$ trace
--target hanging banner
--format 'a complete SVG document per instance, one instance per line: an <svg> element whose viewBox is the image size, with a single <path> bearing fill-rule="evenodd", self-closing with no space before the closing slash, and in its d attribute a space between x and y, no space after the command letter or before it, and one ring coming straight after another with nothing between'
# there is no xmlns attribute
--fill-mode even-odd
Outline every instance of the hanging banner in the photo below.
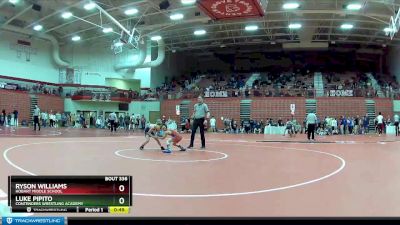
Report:
<svg viewBox="0 0 400 225"><path fill-rule="evenodd" d="M330 90L329 96L332 97L353 97L354 95L353 90Z"/></svg>
<svg viewBox="0 0 400 225"><path fill-rule="evenodd" d="M290 106L291 114L294 115L295 113L295 104L290 104Z"/></svg>
<svg viewBox="0 0 400 225"><path fill-rule="evenodd" d="M265 9L268 1L264 1L264 6L260 0L201 0L197 1L199 8L213 20L230 19L256 18L264 16L264 7Z"/></svg>
<svg viewBox="0 0 400 225"><path fill-rule="evenodd" d="M228 92L226 91L208 91L204 92L204 97L207 98L227 98L228 96Z"/></svg>

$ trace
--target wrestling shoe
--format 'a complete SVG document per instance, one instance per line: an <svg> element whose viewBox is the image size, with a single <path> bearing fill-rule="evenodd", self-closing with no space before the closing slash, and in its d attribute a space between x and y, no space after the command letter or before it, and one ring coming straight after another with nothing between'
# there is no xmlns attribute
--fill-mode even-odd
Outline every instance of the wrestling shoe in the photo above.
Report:
<svg viewBox="0 0 400 225"><path fill-rule="evenodd" d="M140 148L138 149L143 150L144 148L144 146L140 146Z"/></svg>
<svg viewBox="0 0 400 225"><path fill-rule="evenodd" d="M167 149L162 151L163 153L167 153L168 154L173 152L169 149Z"/></svg>

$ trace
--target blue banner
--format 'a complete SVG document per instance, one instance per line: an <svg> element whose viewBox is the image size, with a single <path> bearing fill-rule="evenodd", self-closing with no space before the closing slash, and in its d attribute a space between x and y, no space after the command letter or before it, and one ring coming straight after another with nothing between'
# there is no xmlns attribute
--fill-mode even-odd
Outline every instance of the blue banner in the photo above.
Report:
<svg viewBox="0 0 400 225"><path fill-rule="evenodd" d="M44 225L48 224L57 225L64 225L64 217L3 217L2 220L2 224L5 225L33 225L40 224Z"/></svg>

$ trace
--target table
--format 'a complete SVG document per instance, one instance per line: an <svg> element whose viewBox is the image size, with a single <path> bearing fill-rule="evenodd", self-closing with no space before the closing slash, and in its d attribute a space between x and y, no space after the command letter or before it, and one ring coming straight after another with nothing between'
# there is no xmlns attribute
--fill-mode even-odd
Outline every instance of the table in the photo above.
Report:
<svg viewBox="0 0 400 225"><path fill-rule="evenodd" d="M273 126L266 126L264 129L264 134L277 135L283 135L285 131L286 127L286 126L279 127Z"/></svg>
<svg viewBox="0 0 400 225"><path fill-rule="evenodd" d="M386 126L386 134L392 135L396 135L395 128L395 126Z"/></svg>

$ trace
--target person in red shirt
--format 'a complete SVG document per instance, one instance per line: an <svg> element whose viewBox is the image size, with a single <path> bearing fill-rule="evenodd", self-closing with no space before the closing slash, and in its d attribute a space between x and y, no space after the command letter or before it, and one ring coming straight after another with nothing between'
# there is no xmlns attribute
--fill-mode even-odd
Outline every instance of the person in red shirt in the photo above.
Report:
<svg viewBox="0 0 400 225"><path fill-rule="evenodd" d="M168 135L169 136L171 137L167 140L167 149L162 151L164 152L162 153L172 153L172 145L180 148L180 151L186 151L186 149L180 145L178 144L182 139L182 137L177 131L169 129L164 125L163 124L162 129L164 132L163 137L161 137L161 139L165 139Z"/></svg>

